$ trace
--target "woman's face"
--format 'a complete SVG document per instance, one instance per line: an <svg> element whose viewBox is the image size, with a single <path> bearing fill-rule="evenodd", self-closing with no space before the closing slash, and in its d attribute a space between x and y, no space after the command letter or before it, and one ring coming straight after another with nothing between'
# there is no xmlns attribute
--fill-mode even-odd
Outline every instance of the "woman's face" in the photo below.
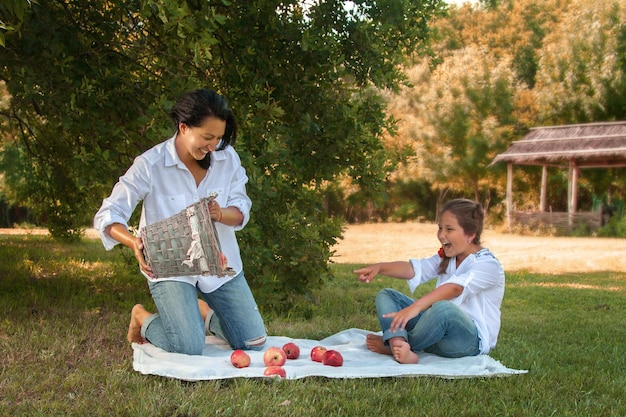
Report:
<svg viewBox="0 0 626 417"><path fill-rule="evenodd" d="M467 235L463 229L459 224L456 217L451 212L447 211L442 213L437 234L438 238L441 243L447 257L452 257L456 256L457 260L461 261L472 252L473 248L472 241L475 235Z"/></svg>
<svg viewBox="0 0 626 417"><path fill-rule="evenodd" d="M218 145L225 132L226 122L218 118L213 117L209 117L204 119L201 125L197 127L188 126L186 123L180 123L179 128L179 132L177 140L180 140L180 144L183 151L198 161L204 159L207 154L214 151ZM184 161L186 155L180 155Z"/></svg>

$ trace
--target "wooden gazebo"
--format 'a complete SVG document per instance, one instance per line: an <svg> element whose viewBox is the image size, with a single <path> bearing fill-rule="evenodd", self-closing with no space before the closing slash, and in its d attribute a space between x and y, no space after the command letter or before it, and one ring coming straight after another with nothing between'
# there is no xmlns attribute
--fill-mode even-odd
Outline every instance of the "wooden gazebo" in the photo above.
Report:
<svg viewBox="0 0 626 417"><path fill-rule="evenodd" d="M507 218L509 230L514 222L526 222L530 219L553 225L566 224L570 227L582 222L600 227L602 212L578 213L577 208L577 185L580 168L605 168L626 166L626 121L621 121L532 128L521 140L513 142L506 151L496 156L492 163L507 162L507 181L506 194ZM539 212L518 212L513 206L513 165L542 165L542 174ZM568 168L569 172L568 179L568 213L546 212L547 176L548 167Z"/></svg>

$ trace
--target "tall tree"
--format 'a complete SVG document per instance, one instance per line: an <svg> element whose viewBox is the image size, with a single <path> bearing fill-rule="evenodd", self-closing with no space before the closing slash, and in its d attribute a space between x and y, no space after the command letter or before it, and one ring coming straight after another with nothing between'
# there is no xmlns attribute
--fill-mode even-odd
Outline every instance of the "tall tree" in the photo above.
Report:
<svg viewBox="0 0 626 417"><path fill-rule="evenodd" d="M499 60L481 47L467 47L455 51L440 64L432 67L424 63L409 70L412 87L404 90L401 99L390 107L396 115L404 114L399 129L414 141L416 160L421 172L440 192L442 199L448 191L472 197L488 206L494 190L501 188L501 175L488 166L497 153L503 151L513 136L517 123L514 108L517 85L509 60Z"/></svg>
<svg viewBox="0 0 626 417"><path fill-rule="evenodd" d="M227 96L240 121L242 134L237 146L250 178L249 191L254 202L253 219L242 235L242 247L251 284L262 289L261 299L267 304L283 306L296 296L319 284L329 274L328 263L332 246L341 233L340 219L330 219L324 212L322 186L342 175L349 175L363 188L373 188L380 184L386 157L379 138L389 126L383 103L373 87L395 88L403 78L398 68L408 51L418 50L428 35L428 17L443 10L439 0L288 1L256 0L243 2L178 0L54 0L35 5L26 13L20 36L6 36L6 48L0 51L0 79L5 80L12 99L10 111L4 113L11 121L14 143L23 168L26 192L32 205L45 217L54 236L78 237L115 180L129 164L133 156L174 132L164 114L173 100L184 91L206 85Z"/></svg>
<svg viewBox="0 0 626 417"><path fill-rule="evenodd" d="M612 90L619 90L622 77L622 70L619 53L619 42L623 42L622 25L626 18L626 8L620 0L600 0L592 2L581 0L572 0L552 31L545 39L545 43L540 52L540 62L535 93L540 109L542 122L546 124L575 123L615 119L614 111L607 112L607 99L612 100Z"/></svg>

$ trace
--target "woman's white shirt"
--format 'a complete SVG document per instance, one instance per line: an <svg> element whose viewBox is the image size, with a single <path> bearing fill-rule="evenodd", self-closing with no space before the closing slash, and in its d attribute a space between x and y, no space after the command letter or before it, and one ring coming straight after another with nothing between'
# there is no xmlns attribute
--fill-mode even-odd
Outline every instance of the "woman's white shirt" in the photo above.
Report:
<svg viewBox="0 0 626 417"><path fill-rule="evenodd" d="M237 273L244 269L235 232L242 229L248 222L250 217L251 201L247 195L245 188L248 178L236 151L230 146L224 150L211 152L211 164L204 179L197 186L193 176L178 156L175 147L175 136L150 149L136 158L131 166L115 185L110 196L104 199L101 207L94 219L94 228L99 231L104 247L109 250L119 243L104 232L105 228L114 223L120 223L128 227L128 222L137 205L143 201L139 226L139 230L147 225L173 216L213 192L217 193L216 199L221 207L236 206L243 215L243 222L235 227L215 223L222 251L227 258L229 266ZM212 292L228 281L230 277L201 276L174 277L165 279L188 282L199 287L204 292Z"/></svg>

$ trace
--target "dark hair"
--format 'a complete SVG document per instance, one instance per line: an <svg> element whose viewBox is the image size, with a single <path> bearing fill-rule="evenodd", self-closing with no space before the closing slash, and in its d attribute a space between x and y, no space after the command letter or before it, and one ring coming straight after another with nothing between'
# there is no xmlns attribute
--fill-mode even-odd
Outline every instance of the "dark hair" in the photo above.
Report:
<svg viewBox="0 0 626 417"><path fill-rule="evenodd" d="M471 243L481 245L481 235L483 230L484 216L484 211L481 204L468 199L454 199L447 202L440 211L440 217L444 212L449 212L454 215L465 234L471 235L475 235ZM450 258L444 257L439 267L439 273L442 274L446 271Z"/></svg>
<svg viewBox="0 0 626 417"><path fill-rule="evenodd" d="M214 91L207 89L198 89L185 94L172 106L169 115L178 130L180 123L184 123L189 126L194 127L199 127L207 117L215 117L226 122L225 132L219 145L217 151L225 149L230 145L234 146L237 136L237 125L236 120L232 111L229 107L226 99ZM207 154L205 158L198 162L203 168L208 168L210 164L210 154Z"/></svg>

